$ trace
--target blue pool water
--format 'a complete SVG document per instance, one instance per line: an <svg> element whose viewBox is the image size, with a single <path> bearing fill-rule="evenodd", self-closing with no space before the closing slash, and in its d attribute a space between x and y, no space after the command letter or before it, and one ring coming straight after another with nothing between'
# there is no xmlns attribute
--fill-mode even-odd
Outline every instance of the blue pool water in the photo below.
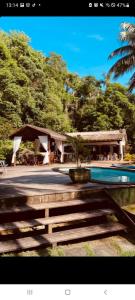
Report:
<svg viewBox="0 0 135 300"><path fill-rule="evenodd" d="M95 167L91 167L89 168L91 175L91 179L94 180L101 182L114 183L121 183L134 183L135 185L135 172L128 170L127 171L120 169L122 170L114 169L105 168Z"/></svg>

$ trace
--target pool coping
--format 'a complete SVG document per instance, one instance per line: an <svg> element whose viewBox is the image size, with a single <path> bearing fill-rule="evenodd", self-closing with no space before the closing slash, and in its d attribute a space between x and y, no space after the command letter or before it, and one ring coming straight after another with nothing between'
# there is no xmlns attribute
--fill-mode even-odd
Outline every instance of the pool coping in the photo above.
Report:
<svg viewBox="0 0 135 300"><path fill-rule="evenodd" d="M128 187L135 186L135 182L127 183L129 182L110 182L93 179L89 179L91 180L88 182L102 184L107 185L126 186L130 186ZM106 167L100 166L102 167L94 166L88 166L84 167L81 167L87 169L91 168L104 169L109 169L123 171L134 173L135 173L135 169L130 169L130 170L126 168L118 167L120 168L113 166ZM62 168L55 168L57 169L53 169L53 170L69 176L69 174L61 171ZM63 166L63 169L77 169L77 167L65 168Z"/></svg>

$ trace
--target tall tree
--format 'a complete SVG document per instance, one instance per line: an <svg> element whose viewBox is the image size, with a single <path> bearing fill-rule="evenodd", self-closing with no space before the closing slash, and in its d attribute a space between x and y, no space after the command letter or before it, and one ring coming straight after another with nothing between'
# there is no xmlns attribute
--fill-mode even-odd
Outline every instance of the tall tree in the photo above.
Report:
<svg viewBox="0 0 135 300"><path fill-rule="evenodd" d="M124 74L129 71L132 71L135 67L135 25L133 24L127 23L123 23L121 24L122 30L120 34L120 41L124 42L126 44L125 45L115 50L109 55L109 59L111 59L116 56L122 56L111 68L108 73L108 77L109 76L113 73L114 73L114 79L116 79L120 76ZM129 91L132 91L135 87L135 71L129 81Z"/></svg>
<svg viewBox="0 0 135 300"><path fill-rule="evenodd" d="M70 119L68 113L65 112L64 103L68 102L72 102L72 95L65 87L66 78L68 77L68 71L66 65L61 56L54 53L52 53L47 57L42 53L33 49L29 44L30 39L23 33L19 32L15 32L6 33L1 31L0 34L0 116L6 119L13 124L13 127L19 127L26 123L34 123L35 125L39 125L43 127L48 127L58 131L70 131L72 128Z"/></svg>

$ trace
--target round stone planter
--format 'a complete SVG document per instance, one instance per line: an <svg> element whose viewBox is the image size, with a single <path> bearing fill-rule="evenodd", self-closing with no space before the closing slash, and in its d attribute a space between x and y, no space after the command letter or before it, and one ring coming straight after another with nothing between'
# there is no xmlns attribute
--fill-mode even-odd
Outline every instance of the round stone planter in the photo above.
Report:
<svg viewBox="0 0 135 300"><path fill-rule="evenodd" d="M90 179L90 170L83 168L78 168L74 169L69 169L69 175L73 183L88 183Z"/></svg>

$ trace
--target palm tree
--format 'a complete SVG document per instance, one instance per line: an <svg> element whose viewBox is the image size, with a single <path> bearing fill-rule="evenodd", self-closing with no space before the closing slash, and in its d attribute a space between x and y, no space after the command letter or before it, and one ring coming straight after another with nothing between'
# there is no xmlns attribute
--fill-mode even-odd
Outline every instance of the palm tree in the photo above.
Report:
<svg viewBox="0 0 135 300"><path fill-rule="evenodd" d="M122 30L120 34L120 41L125 42L127 44L115 50L109 55L109 59L111 59L116 56L120 55L122 56L111 68L108 73L108 77L110 77L111 74L114 73L114 77L112 78L116 79L121 75L125 74L126 72L131 71L135 68L135 25L133 24L127 23L123 23L121 24ZM132 91L135 87L135 72L134 72L129 81L129 91Z"/></svg>
<svg viewBox="0 0 135 300"><path fill-rule="evenodd" d="M106 89L108 87L110 83L110 79L108 75L107 73L106 75L105 71L102 75L103 77L104 78L100 80L100 83L104 86L105 86Z"/></svg>

